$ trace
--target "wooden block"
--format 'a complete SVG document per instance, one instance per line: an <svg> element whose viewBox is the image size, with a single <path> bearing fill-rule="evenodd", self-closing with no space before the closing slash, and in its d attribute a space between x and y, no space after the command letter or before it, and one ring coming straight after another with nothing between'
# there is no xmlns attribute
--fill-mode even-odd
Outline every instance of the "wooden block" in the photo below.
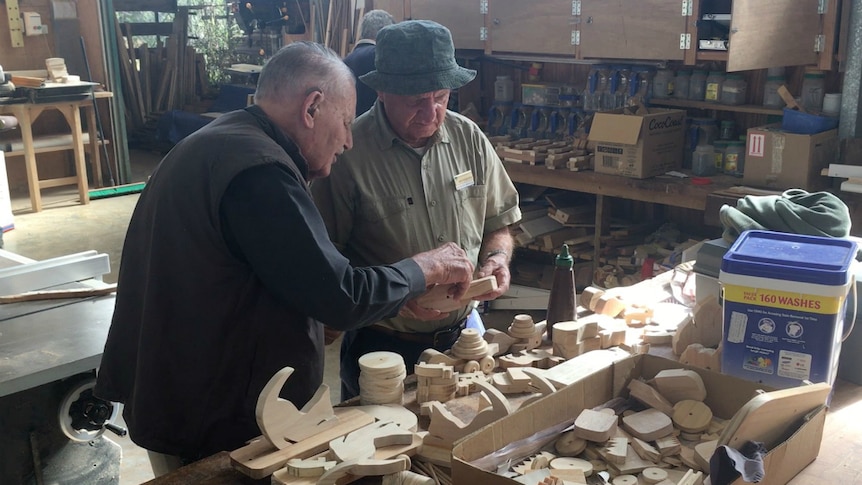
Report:
<svg viewBox="0 0 862 485"><path fill-rule="evenodd" d="M617 416L589 409L584 409L575 420L574 425L574 429L575 435L585 440L602 443L610 439L617 426Z"/></svg>
<svg viewBox="0 0 862 485"><path fill-rule="evenodd" d="M663 481L668 479L668 473L664 470L660 468L655 467L651 467L644 470L641 474L641 478L648 484L657 484Z"/></svg>
<svg viewBox="0 0 862 485"><path fill-rule="evenodd" d="M491 343L496 343L498 347L498 353L496 355L507 353L512 345L519 340L498 329L488 328L483 335L483 339L490 344Z"/></svg>
<svg viewBox="0 0 862 485"><path fill-rule="evenodd" d="M630 396L648 406L657 410L670 417L674 414L673 405L666 399L657 390L640 380L633 379L628 386Z"/></svg>
<svg viewBox="0 0 862 485"><path fill-rule="evenodd" d="M414 435L411 431L403 429L393 422L377 422L352 432L344 436L331 440L329 446L331 456L339 461L346 461L373 457L376 449L393 445L407 445L413 442Z"/></svg>
<svg viewBox="0 0 862 485"><path fill-rule="evenodd" d="M316 477L321 475L327 470L335 466L338 462L334 461L329 461L324 457L317 457L319 458L307 459L292 459L287 461L286 466L289 474L298 477Z"/></svg>
<svg viewBox="0 0 862 485"><path fill-rule="evenodd" d="M717 440L711 440L698 443L694 448L694 458L700 467L700 469L706 471L710 470L710 460L716 449L719 441Z"/></svg>
<svg viewBox="0 0 862 485"><path fill-rule="evenodd" d="M628 438L622 437L617 437L609 439L605 448L605 456L611 463L620 464L625 464L628 446Z"/></svg>
<svg viewBox="0 0 862 485"><path fill-rule="evenodd" d="M721 352L720 348L718 349L707 348L700 344L691 344L680 354L679 362L685 364L718 372L720 372L721 367L720 362Z"/></svg>
<svg viewBox="0 0 862 485"><path fill-rule="evenodd" d="M472 281L465 295L459 300L454 300L449 292L454 285L438 285L419 297L418 296L417 302L420 306L432 309L436 309L442 312L450 312L466 306L474 297L496 290L497 286L496 277L492 275Z"/></svg>
<svg viewBox="0 0 862 485"><path fill-rule="evenodd" d="M659 463L661 459L661 454L657 449L648 443L636 437L632 437L630 444L639 457L645 460L648 460L654 463Z"/></svg>
<svg viewBox="0 0 862 485"><path fill-rule="evenodd" d="M600 297L604 294L604 290L590 286L583 290L579 298L580 302L580 305L592 311L595 311L596 306Z"/></svg>
<svg viewBox="0 0 862 485"><path fill-rule="evenodd" d="M595 306L595 312L608 316L615 317L624 311L626 306L623 302L616 298L605 293L599 297L598 301Z"/></svg>
<svg viewBox="0 0 862 485"><path fill-rule="evenodd" d="M659 438L664 437L672 433L673 429L673 424L670 418L666 415L655 409L648 409L622 418L624 429L633 435L645 441L653 441Z"/></svg>
<svg viewBox="0 0 862 485"><path fill-rule="evenodd" d="M682 461L684 465L696 471L700 471L701 469L699 463L695 459L695 453L693 448L686 446L681 446L680 450L679 457Z"/></svg>
<svg viewBox="0 0 862 485"><path fill-rule="evenodd" d="M706 397L706 390L702 378L694 371L682 369L665 369L658 373L653 380L658 391L670 402L674 404L682 400L691 399L689 400L703 401Z"/></svg>
<svg viewBox="0 0 862 485"><path fill-rule="evenodd" d="M659 438L655 440L656 446L660 453L663 458L664 458L678 454L680 451L681 445L679 441L676 437L672 436L664 436L666 437Z"/></svg>

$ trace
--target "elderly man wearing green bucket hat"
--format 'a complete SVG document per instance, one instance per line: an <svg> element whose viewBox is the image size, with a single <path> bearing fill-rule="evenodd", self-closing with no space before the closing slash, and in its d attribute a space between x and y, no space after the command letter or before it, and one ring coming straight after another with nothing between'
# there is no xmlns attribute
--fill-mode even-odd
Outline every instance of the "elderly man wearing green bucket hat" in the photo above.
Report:
<svg viewBox="0 0 862 485"><path fill-rule="evenodd" d="M379 94L373 108L355 120L353 127L354 146L333 167L330 178L316 182L312 190L333 242L355 265L380 264L452 241L465 249L477 268L476 278L495 275L498 289L476 298L490 301L504 293L510 285L509 263L514 245L508 227L520 220L518 193L489 141L473 121L447 109L450 93L473 80L477 72L457 65L451 34L446 27L431 21L416 20L398 23L381 29L378 34L374 70L359 78ZM345 334L341 349L342 400L358 395L358 358L367 352L385 350L400 353L411 371L421 352L430 347L442 351L450 348L466 325L482 327L474 303L448 313L421 307L414 300L397 316Z"/></svg>

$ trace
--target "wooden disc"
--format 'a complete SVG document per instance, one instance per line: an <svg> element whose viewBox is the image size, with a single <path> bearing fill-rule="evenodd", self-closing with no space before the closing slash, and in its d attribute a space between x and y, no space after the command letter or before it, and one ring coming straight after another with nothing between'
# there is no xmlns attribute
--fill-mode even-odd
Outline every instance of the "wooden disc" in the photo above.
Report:
<svg viewBox="0 0 862 485"><path fill-rule="evenodd" d="M388 373L395 369L400 369L405 366L403 357L397 353L384 351L378 351L365 354L357 360L361 370L372 374L379 373Z"/></svg>
<svg viewBox="0 0 862 485"><path fill-rule="evenodd" d="M636 476L630 475L619 475L612 480L612 485L638 485L638 480Z"/></svg>
<svg viewBox="0 0 862 485"><path fill-rule="evenodd" d="M555 442L555 450L563 456L570 457L576 456L583 452L587 445L586 440L580 438L576 436L574 431L569 431L562 434Z"/></svg>
<svg viewBox="0 0 862 485"><path fill-rule="evenodd" d="M668 479L668 473L664 470L660 468L654 467L644 469L641 476L645 482L651 484L655 484L663 481Z"/></svg>
<svg viewBox="0 0 862 485"><path fill-rule="evenodd" d="M672 419L675 425L682 431L686 433L698 433L707 429L711 422L713 415L712 411L707 405L700 401L692 400L683 400L675 403Z"/></svg>
<svg viewBox="0 0 862 485"><path fill-rule="evenodd" d="M569 457L559 457L550 461L549 466L552 470L582 470L585 476L590 476L593 471L593 466L589 461L577 458Z"/></svg>

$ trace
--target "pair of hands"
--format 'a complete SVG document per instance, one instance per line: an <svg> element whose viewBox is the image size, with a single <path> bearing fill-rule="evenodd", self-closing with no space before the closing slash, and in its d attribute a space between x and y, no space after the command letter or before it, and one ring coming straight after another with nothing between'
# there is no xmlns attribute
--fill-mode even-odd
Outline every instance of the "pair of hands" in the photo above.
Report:
<svg viewBox="0 0 862 485"><path fill-rule="evenodd" d="M478 279L493 275L496 279L497 289L481 295L475 296L474 300L483 301L494 300L506 292L510 284L510 275L507 258L504 254L498 254L484 260L476 272L475 279ZM424 321L430 321L439 320L446 317L448 313L433 309L423 307L418 304L418 298L410 301L399 311L399 316ZM469 282L460 282L453 284L449 291L453 298L460 301L469 286ZM474 279L472 275L470 281ZM435 285L431 285L429 290Z"/></svg>
<svg viewBox="0 0 862 485"><path fill-rule="evenodd" d="M479 301L493 300L505 293L510 286L510 276L507 257L503 254L498 254L485 259L476 270L464 250L454 243L449 242L433 250L417 254L413 258L422 271L429 289L442 284L451 285L450 290L453 299L460 300L465 294L474 277L479 278L495 275L498 289L472 298ZM446 317L448 313L433 309L422 307L413 298L399 312L399 316L422 321L435 321ZM342 332L325 327L325 344L329 345L337 339Z"/></svg>

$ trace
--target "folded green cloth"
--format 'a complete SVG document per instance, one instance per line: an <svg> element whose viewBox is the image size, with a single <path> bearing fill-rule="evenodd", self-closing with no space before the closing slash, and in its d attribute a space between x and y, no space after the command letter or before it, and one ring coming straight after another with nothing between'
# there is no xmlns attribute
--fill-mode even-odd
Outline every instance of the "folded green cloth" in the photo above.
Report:
<svg viewBox="0 0 862 485"><path fill-rule="evenodd" d="M746 196L738 200L736 208L725 204L720 210L720 220L724 229L723 238L732 243L744 230L763 230L829 237L845 237L849 235L851 226L849 210L845 203L833 194L826 192L810 193L801 189L790 189L780 195L760 196Z"/></svg>

